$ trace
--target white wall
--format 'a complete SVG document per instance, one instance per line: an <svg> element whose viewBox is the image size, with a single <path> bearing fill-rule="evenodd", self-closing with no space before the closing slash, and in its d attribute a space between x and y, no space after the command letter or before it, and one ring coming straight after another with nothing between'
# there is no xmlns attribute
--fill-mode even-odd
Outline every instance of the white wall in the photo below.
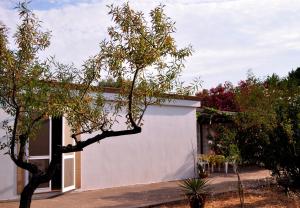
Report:
<svg viewBox="0 0 300 208"><path fill-rule="evenodd" d="M2 200L13 199L17 197L16 192L16 167L15 165L7 154L3 154L8 151L6 150L0 150L0 200ZM7 140L5 132L1 127L2 127L2 121L9 118L7 114L1 109L0 110L0 141L2 142L6 142Z"/></svg>
<svg viewBox="0 0 300 208"><path fill-rule="evenodd" d="M190 177L194 175L194 160L193 153L197 152L196 135L196 106L200 106L198 101L181 101L168 103L162 106L152 106L148 108L144 117L144 125L142 128L142 133L135 135L118 137L105 139L98 144L94 144L85 149L82 153L81 169L82 189L85 190L139 184L175 180ZM16 189L16 167L8 155L4 155L5 151L0 151L0 200L5 200L17 198ZM5 133L0 127L0 141L6 141ZM0 122L9 117L0 109ZM93 135L84 135L82 139L88 138Z"/></svg>
<svg viewBox="0 0 300 208"><path fill-rule="evenodd" d="M100 144L94 144L84 149L82 153L81 170L82 188L83 190L121 186L175 180L194 176L194 158L193 154L197 152L196 119L196 111L195 107L201 104L196 101L181 101L178 105L173 103L168 105L160 106L152 106L147 109L144 118L144 126L142 126L142 133L135 135L108 138L100 142ZM81 139L85 139L94 135L83 135Z"/></svg>

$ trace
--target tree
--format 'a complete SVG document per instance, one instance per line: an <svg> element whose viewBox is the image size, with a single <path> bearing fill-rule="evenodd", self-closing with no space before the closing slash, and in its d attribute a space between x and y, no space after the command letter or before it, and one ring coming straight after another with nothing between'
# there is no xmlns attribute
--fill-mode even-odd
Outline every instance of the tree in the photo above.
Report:
<svg viewBox="0 0 300 208"><path fill-rule="evenodd" d="M294 84L298 86L300 86L300 67L299 67L295 70L291 70L293 71L289 72L287 79Z"/></svg>
<svg viewBox="0 0 300 208"><path fill-rule="evenodd" d="M106 138L141 133L142 119L147 106L163 102L171 98L164 95L175 88L175 82L183 67L185 58L191 54L191 47L177 49L175 41L172 35L175 31L174 23L164 14L163 6L156 7L150 13L151 22L146 22L143 13L132 10L128 3L119 7L113 5L109 6L109 14L115 24L108 28L109 39L101 41L99 53L87 60L79 70L72 66L61 64L52 59L41 61L38 56L40 52L50 45L50 33L42 30L38 20L34 14L28 9L27 4L23 2L18 5L19 14L21 21L14 36L17 46L15 50L9 48L7 28L2 23L0 29L0 100L1 108L14 118L13 122L5 121L3 125L6 129L9 143L1 144L2 148L8 148L8 153L13 161L17 166L30 172L31 178L21 194L20 208L26 208L30 207L32 195L39 184L49 181L55 172L61 153L81 151L87 146ZM43 171L26 159L26 144L37 132L43 120L49 116L58 117L64 115L72 129L75 145L57 146L54 151L54 155L47 170ZM113 102L106 102L103 92L103 82L108 79L118 82L119 92L115 97ZM126 127L122 130L114 130L114 125L123 111L126 118ZM85 133L89 133L97 131L97 135L81 142L77 137Z"/></svg>
<svg viewBox="0 0 300 208"><path fill-rule="evenodd" d="M273 74L265 80L261 81L254 77L247 80L241 84L237 96L237 100L243 111L236 116L235 121L237 132L237 138L243 159L254 163L261 164L272 171L277 178L279 183L287 187L300 188L300 173L299 168L300 164L299 151L300 139L299 134L300 96L300 92L296 82L288 77L282 79Z"/></svg>
<svg viewBox="0 0 300 208"><path fill-rule="evenodd" d="M239 107L235 101L235 94L233 85L229 82L225 82L224 84L220 84L216 87L209 90L205 89L201 92L197 92L196 96L200 97L202 102L202 106L207 107L214 108L218 110L225 111L232 111L236 112L239 111Z"/></svg>
<svg viewBox="0 0 300 208"><path fill-rule="evenodd" d="M229 121L229 125L218 125L214 126L215 135L212 137L213 143L212 147L215 152L219 154L230 155L230 152L239 152L244 163L259 164L272 171L273 175L278 179L278 183L288 188L300 188L300 173L299 169L300 165L300 133L299 129L300 123L300 92L298 76L299 69L291 72L287 78L281 78L275 74L270 75L264 80L260 80L250 73L246 80L240 81L238 86L233 89L235 102L239 109L239 112L233 113L226 113L221 111L209 109L205 109L204 113L208 111L208 114L203 114L202 117L207 116L210 121ZM211 95L207 94L208 98ZM236 149L238 151L231 151Z"/></svg>

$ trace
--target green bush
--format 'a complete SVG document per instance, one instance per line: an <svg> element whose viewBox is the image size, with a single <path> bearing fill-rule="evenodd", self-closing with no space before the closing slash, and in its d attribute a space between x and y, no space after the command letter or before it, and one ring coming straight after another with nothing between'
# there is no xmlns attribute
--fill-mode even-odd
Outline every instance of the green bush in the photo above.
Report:
<svg viewBox="0 0 300 208"><path fill-rule="evenodd" d="M236 138L243 162L260 164L272 171L273 175L278 179L279 184L288 187L300 188L300 111L300 87L296 85L288 79L280 79L274 75L262 82L252 82L237 94L237 99L243 112L237 114L234 120L236 128ZM300 67L297 71L300 72Z"/></svg>
<svg viewBox="0 0 300 208"><path fill-rule="evenodd" d="M236 133L232 127L232 125L219 124L221 125L216 125L214 129L215 135L213 136L211 135L210 134L208 139L212 141L212 143L210 146L210 147L214 152L217 155L222 155L226 157L226 158L230 156L229 148L227 148L231 145L236 143L235 137L236 139Z"/></svg>

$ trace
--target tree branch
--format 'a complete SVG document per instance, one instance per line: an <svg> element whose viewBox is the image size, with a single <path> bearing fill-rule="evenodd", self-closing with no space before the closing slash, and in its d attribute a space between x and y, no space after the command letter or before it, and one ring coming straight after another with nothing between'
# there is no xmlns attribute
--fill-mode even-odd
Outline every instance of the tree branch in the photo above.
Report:
<svg viewBox="0 0 300 208"><path fill-rule="evenodd" d="M145 95L144 100L144 105L145 105L143 110L141 114L137 123L137 124L139 127L141 122L145 112L148 106L147 102L147 98Z"/></svg>
<svg viewBox="0 0 300 208"><path fill-rule="evenodd" d="M17 128L19 117L20 110L17 106L16 111L14 122L12 135L10 147L10 156L13 161L16 161L17 160L15 154L15 146L16 140Z"/></svg>
<svg viewBox="0 0 300 208"><path fill-rule="evenodd" d="M128 116L130 122L134 128L137 128L138 127L134 120L132 116L132 105L133 93L135 82L136 81L139 70L138 66L137 68L134 75L132 83L130 92L128 96L128 101L129 99L128 106L128 112L127 116Z"/></svg>
<svg viewBox="0 0 300 208"><path fill-rule="evenodd" d="M15 164L19 167L29 171L30 172L34 174L38 173L39 171L39 170L36 165L29 163L24 161L25 152L26 142L27 138L23 135L20 135L19 141L20 143L20 147L18 157L17 159L13 150L12 152L12 147L14 150L15 146L15 142L16 140L15 138L13 144L11 144L11 154L10 152L11 158Z"/></svg>
<svg viewBox="0 0 300 208"><path fill-rule="evenodd" d="M136 134L141 132L141 128L138 126L137 126L133 128L134 129L115 131L105 131L100 134L97 135L84 141L77 141L79 142L75 145L70 145L64 146L61 148L61 152L64 153L74 152L81 151L87 146L104 139L110 137L115 137L119 136L126 135Z"/></svg>
<svg viewBox="0 0 300 208"><path fill-rule="evenodd" d="M18 106L16 109L16 113L14 121L13 131L11 140L10 149L10 156L13 162L19 167L29 171L29 172L33 173L37 173L38 171L38 169L36 165L28 163L24 161L25 151L26 142L27 138L25 135L20 135L19 137L20 147L19 151L18 158L16 158L15 151L15 146L17 139L16 140L17 134L17 128L20 114L20 110Z"/></svg>
<svg viewBox="0 0 300 208"><path fill-rule="evenodd" d="M40 179L41 181L41 183L47 182L52 179L53 176L61 159L61 150L59 146L57 146L53 151L52 157L48 168L45 172L46 173L42 174Z"/></svg>

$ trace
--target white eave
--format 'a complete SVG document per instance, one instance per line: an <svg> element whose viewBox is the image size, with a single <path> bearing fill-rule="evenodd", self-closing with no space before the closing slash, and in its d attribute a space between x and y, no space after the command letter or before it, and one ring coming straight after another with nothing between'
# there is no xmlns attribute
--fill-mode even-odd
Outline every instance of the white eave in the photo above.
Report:
<svg viewBox="0 0 300 208"><path fill-rule="evenodd" d="M169 106L186 107L199 108L201 106L201 102L199 100L195 99L186 99L185 100L184 95L182 99L176 99L178 98L173 99L169 99L160 105L165 106ZM106 93L106 91L103 95L105 99L105 100L110 101L114 101L117 94L115 93Z"/></svg>

